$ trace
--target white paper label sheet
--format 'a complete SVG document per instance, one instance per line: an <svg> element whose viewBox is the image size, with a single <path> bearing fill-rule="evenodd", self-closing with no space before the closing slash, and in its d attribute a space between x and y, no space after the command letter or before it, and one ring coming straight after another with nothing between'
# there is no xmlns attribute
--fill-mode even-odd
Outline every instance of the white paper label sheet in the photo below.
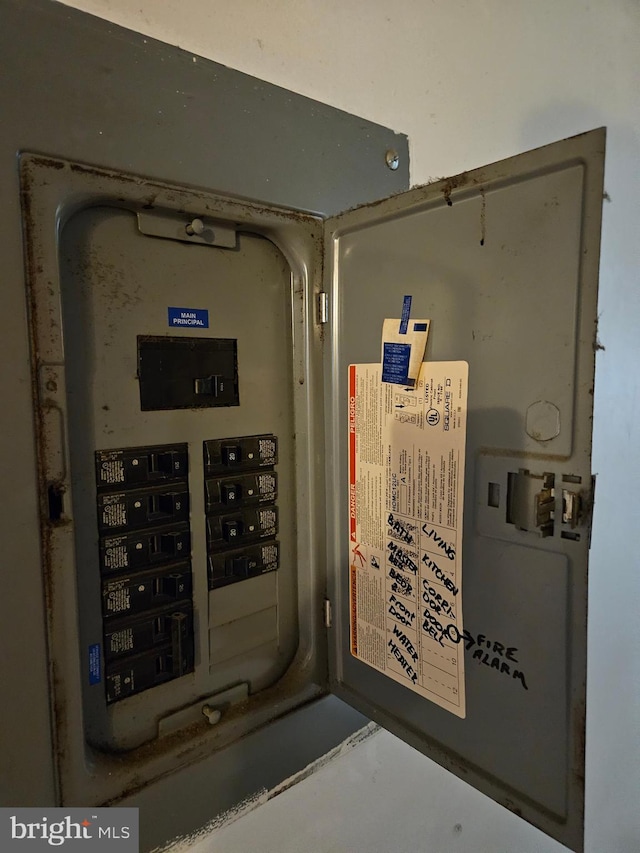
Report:
<svg viewBox="0 0 640 853"><path fill-rule="evenodd" d="M349 370L349 461L350 643L353 656L458 716L465 717L464 644L460 640L462 633L462 542L468 371L467 362L424 362L415 389L381 382L380 364L350 365Z"/></svg>

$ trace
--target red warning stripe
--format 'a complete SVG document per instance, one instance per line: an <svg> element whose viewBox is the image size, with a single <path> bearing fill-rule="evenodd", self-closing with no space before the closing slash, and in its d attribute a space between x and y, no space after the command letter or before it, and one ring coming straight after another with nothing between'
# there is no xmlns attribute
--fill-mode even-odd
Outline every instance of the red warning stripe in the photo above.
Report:
<svg viewBox="0 0 640 853"><path fill-rule="evenodd" d="M357 657L358 648L357 635L357 568L351 564L350 569L350 635L351 653Z"/></svg>
<svg viewBox="0 0 640 853"><path fill-rule="evenodd" d="M350 365L349 368L349 503L350 525L350 540L356 542L356 434L355 430L356 426L356 365Z"/></svg>

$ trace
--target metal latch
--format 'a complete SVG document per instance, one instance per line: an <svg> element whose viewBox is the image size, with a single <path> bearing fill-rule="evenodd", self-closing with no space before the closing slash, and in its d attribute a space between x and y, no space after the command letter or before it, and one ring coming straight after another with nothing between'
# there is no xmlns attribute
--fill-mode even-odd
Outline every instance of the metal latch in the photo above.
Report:
<svg viewBox="0 0 640 853"><path fill-rule="evenodd" d="M577 492L564 489L562 491L562 523L569 525L572 529L576 527L582 514L582 496Z"/></svg>
<svg viewBox="0 0 640 853"><path fill-rule="evenodd" d="M199 218L193 218L183 215L161 211L137 211L138 230L145 235L184 242L223 248L235 249L237 245L237 235L235 226L205 217Z"/></svg>
<svg viewBox="0 0 640 853"><path fill-rule="evenodd" d="M160 719L158 725L158 732L160 737L170 735L187 726L198 722L205 718L211 726L217 724L227 711L235 705L245 702L249 695L249 684L244 682L203 698L188 706L172 713Z"/></svg>
<svg viewBox="0 0 640 853"><path fill-rule="evenodd" d="M518 471L508 473L507 522L513 525L519 530L533 533L540 537L547 537L553 535L555 519L555 475L551 473L544 473L540 475L532 474L525 468Z"/></svg>

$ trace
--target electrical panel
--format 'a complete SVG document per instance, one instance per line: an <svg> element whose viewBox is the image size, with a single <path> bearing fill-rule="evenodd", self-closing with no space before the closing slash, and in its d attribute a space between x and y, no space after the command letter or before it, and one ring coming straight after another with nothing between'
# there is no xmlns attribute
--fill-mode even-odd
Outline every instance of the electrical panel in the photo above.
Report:
<svg viewBox="0 0 640 853"><path fill-rule="evenodd" d="M57 589L50 616L51 655L76 664L57 686L67 749L58 769L65 801L77 801L86 791L90 758L92 801L111 802L133 783L144 787L330 689L453 769L463 766L475 785L578 848L582 796L572 763L582 721L568 712L584 671L583 610L592 490L590 471L590 413L597 264L584 265L585 249L598 243L603 135L595 133L327 219L65 161L24 154L20 162L23 197L29 201L28 249L38 260L29 276L43 469L41 484ZM348 535L352 499L365 503L388 484L348 483L348 414L357 401L347 384L348 364L379 361L382 322L396 315L404 292L413 293L418 315L432 320L427 360L467 360L470 378L465 517L465 632L448 639L466 645L468 714L461 720L364 664L354 656L352 564L365 557ZM483 658L484 648L518 653L518 676ZM537 309L553 302L554 337L542 348L551 318ZM546 636L531 640L542 611L549 620ZM388 393L388 406L403 409L412 398ZM535 730L540 749L530 751L522 729ZM374 595L363 591L357 606L373 608ZM58 243L48 241L55 217L61 222ZM380 452L373 418L366 439ZM407 583L397 562L389 577Z"/></svg>
<svg viewBox="0 0 640 853"><path fill-rule="evenodd" d="M310 458L306 391L321 388L308 378L302 338L311 328L295 255L309 249L308 236L291 243L268 236L258 220L233 219L210 191L329 214L408 187L407 136L49 0L0 0L3 70L0 181L6 211L2 243L8 356L0 366L4 405L2 467L8 484L0 525L6 567L19 566L1 609L3 724L0 735L1 805L116 804L140 806L141 850L156 848L303 769L366 723L363 716L327 692L326 654L316 642L324 639L321 607L306 605L322 564L321 509L311 498L322 481L317 453L313 492L296 454ZM261 495L253 504L242 470L204 471L204 442L267 435L278 437L278 462L260 478L256 464L246 470ZM278 535L209 552L206 517L222 514L218 499L229 501L228 512L277 506ZM37 151L64 180L19 184L20 154ZM233 489L205 492L205 482L217 478L245 497L234 505ZM116 181L93 193L90 166ZM187 194L155 196L150 176ZM185 451L178 477L166 477L176 459L161 452ZM38 195L57 184L57 214ZM383 158L389 147L399 152L399 167L391 172ZM296 128L287 138L275 138L274 125ZM335 152L357 150L357 163ZM47 268L48 285L35 282Z"/></svg>

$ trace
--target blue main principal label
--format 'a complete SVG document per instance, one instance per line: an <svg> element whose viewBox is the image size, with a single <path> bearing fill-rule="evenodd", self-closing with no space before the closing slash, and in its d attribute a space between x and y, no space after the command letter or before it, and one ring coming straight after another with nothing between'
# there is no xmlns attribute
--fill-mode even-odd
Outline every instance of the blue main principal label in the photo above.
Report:
<svg viewBox="0 0 640 853"><path fill-rule="evenodd" d="M168 325L171 327L184 327L209 328L209 314L208 309L185 308L177 307L168 307Z"/></svg>

